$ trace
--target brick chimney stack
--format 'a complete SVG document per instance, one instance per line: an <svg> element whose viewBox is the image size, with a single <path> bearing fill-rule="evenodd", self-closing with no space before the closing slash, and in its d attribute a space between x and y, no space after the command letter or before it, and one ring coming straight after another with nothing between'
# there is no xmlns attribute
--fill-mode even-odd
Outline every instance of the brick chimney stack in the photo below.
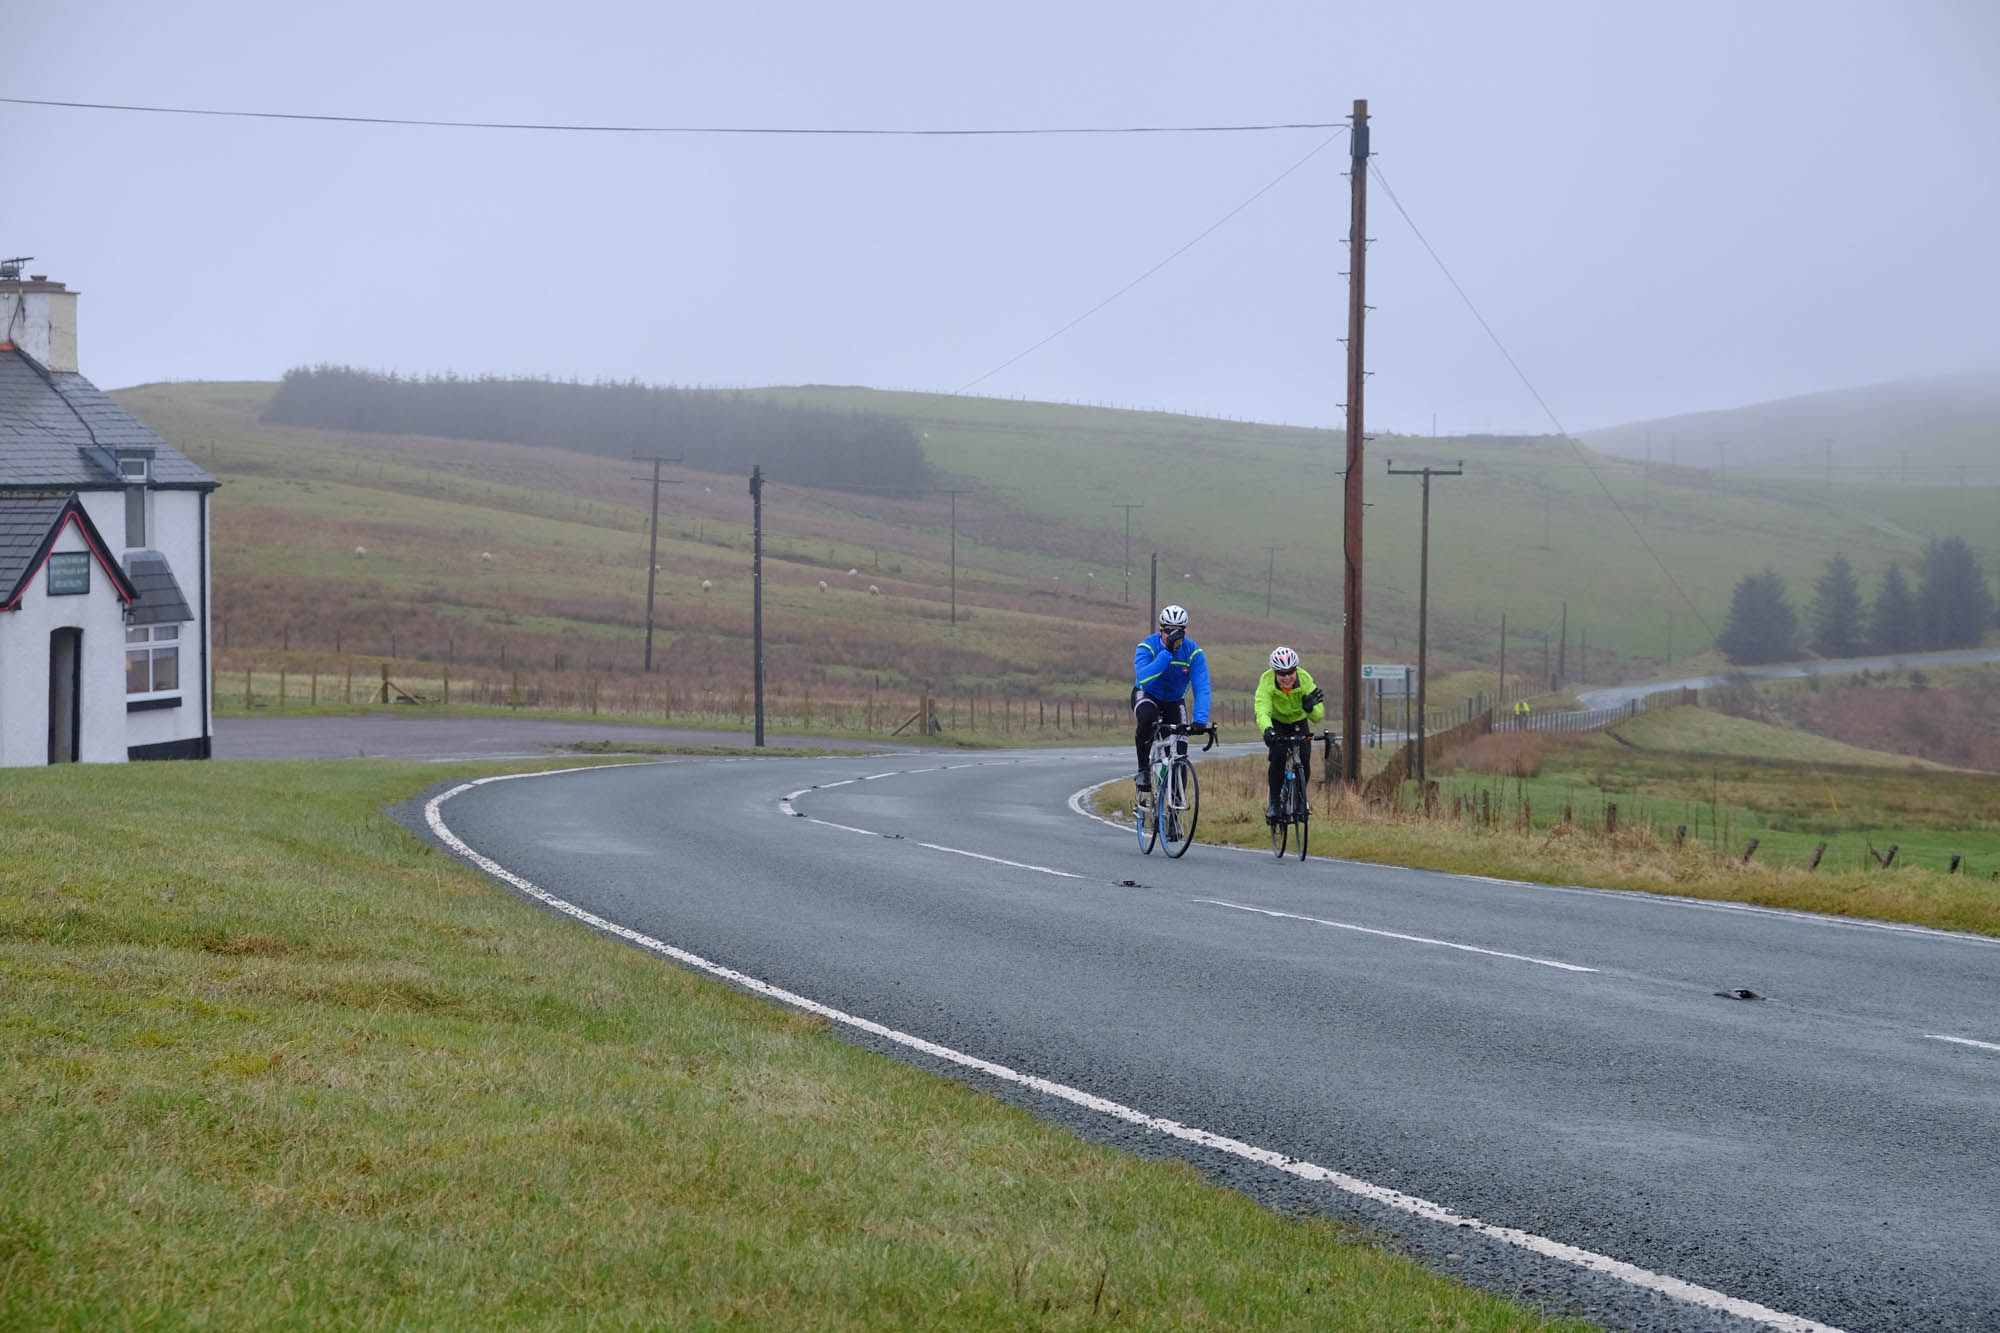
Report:
<svg viewBox="0 0 2000 1333"><path fill-rule="evenodd" d="M17 276L0 276L0 320L5 320L5 328L0 330L0 345L11 345L24 351L52 372L78 372L76 303L79 293L68 290L62 282L50 282L45 275Z"/></svg>

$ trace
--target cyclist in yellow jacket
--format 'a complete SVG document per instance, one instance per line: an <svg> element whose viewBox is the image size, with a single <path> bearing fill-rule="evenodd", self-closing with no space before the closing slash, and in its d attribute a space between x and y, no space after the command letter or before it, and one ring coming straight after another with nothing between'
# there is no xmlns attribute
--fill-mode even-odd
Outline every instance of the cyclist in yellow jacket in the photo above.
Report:
<svg viewBox="0 0 2000 1333"><path fill-rule="evenodd" d="M1314 726L1324 722L1324 692L1316 686L1311 675L1302 668L1296 651L1280 645L1269 656L1270 667L1259 680L1254 703L1256 721L1269 752L1268 797L1265 814L1267 821L1276 819L1278 794L1283 780L1286 747L1291 737L1311 734ZM1300 780L1310 780L1310 745L1300 747Z"/></svg>

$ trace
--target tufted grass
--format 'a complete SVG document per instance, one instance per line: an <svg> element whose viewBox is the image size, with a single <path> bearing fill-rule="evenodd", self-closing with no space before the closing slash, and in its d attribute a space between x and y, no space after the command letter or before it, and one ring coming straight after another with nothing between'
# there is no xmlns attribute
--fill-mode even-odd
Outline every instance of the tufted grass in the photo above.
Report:
<svg viewBox="0 0 2000 1333"><path fill-rule="evenodd" d="M358 760L0 771L0 1327L593 1328L1091 1327L1516 1330L1564 1327L1448 1282L1330 1222L1280 1217L1175 1165L1094 1146L968 1089L838 1041L822 1021L756 1000L553 917L411 837L380 812L436 781L494 770Z"/></svg>

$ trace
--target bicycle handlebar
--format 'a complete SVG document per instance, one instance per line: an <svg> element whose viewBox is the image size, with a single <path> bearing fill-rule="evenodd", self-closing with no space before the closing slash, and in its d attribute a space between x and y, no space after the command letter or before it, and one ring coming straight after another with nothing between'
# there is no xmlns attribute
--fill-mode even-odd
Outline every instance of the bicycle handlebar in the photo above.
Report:
<svg viewBox="0 0 2000 1333"><path fill-rule="evenodd" d="M1201 749L1205 752L1218 744L1218 733L1213 721L1207 724L1173 723L1162 721L1156 723L1155 731L1156 737L1173 736L1189 736L1206 733L1207 740Z"/></svg>

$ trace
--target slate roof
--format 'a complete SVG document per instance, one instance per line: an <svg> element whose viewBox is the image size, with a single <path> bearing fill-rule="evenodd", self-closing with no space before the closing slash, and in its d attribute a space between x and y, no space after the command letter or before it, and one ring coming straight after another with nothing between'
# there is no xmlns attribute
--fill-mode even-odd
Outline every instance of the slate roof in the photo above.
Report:
<svg viewBox="0 0 2000 1333"><path fill-rule="evenodd" d="M151 477L153 486L214 489L217 482L76 372L46 372L17 347L0 351L0 491L21 488L108 489L123 485L114 471L88 453L94 444L114 450L121 446L142 446L152 451Z"/></svg>
<svg viewBox="0 0 2000 1333"><path fill-rule="evenodd" d="M0 610L13 609L30 578L39 570L66 514L74 513L86 539L113 581L115 592L128 603L138 595L127 573L105 555L104 540L74 492L0 492Z"/></svg>
<svg viewBox="0 0 2000 1333"><path fill-rule="evenodd" d="M164 556L153 550L135 550L126 555L126 571L137 594L129 616L129 624L136 625L186 622L196 619Z"/></svg>
<svg viewBox="0 0 2000 1333"><path fill-rule="evenodd" d="M37 559L52 528L67 506L69 496L67 492L48 494L0 494L0 606L7 603Z"/></svg>

